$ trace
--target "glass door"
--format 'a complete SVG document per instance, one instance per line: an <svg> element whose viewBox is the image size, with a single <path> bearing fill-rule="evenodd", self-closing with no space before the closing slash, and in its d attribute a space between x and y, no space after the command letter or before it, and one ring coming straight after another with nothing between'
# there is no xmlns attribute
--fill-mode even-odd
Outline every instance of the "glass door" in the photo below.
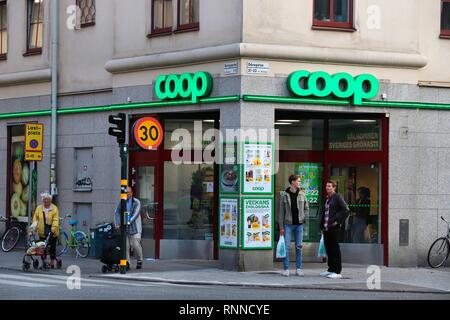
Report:
<svg viewBox="0 0 450 320"><path fill-rule="evenodd" d="M131 170L135 172L135 179L133 179L135 197L137 197L141 202L142 233L142 245L144 258L156 258L156 246L155 239L158 215L158 210L157 191L155 175L155 166L140 166Z"/></svg>

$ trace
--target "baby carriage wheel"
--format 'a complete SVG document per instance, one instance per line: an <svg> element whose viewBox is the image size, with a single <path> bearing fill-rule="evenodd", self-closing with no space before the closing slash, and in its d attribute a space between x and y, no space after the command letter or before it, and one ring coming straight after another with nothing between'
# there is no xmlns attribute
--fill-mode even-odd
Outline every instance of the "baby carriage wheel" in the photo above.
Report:
<svg viewBox="0 0 450 320"><path fill-rule="evenodd" d="M34 269L38 269L39 267L39 260L37 259L35 260L33 260L33 267Z"/></svg>
<svg viewBox="0 0 450 320"><path fill-rule="evenodd" d="M107 266L105 265L103 265L101 269L102 273L106 273L108 270Z"/></svg>
<svg viewBox="0 0 450 320"><path fill-rule="evenodd" d="M42 269L45 270L49 270L50 268L50 264L48 262L44 261L43 260L43 264Z"/></svg>
<svg viewBox="0 0 450 320"><path fill-rule="evenodd" d="M114 269L115 272L118 273L120 268L119 269L119 265L116 265Z"/></svg>
<svg viewBox="0 0 450 320"><path fill-rule="evenodd" d="M22 270L25 272L29 271L30 267L30 263L27 262L23 262L22 266Z"/></svg>
<svg viewBox="0 0 450 320"><path fill-rule="evenodd" d="M62 267L62 260L61 259L57 259L57 269L61 269Z"/></svg>

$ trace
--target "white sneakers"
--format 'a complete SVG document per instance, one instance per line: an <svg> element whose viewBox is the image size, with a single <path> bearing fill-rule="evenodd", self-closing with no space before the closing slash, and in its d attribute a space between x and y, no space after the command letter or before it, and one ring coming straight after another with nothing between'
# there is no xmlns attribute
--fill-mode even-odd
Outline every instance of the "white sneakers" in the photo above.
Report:
<svg viewBox="0 0 450 320"><path fill-rule="evenodd" d="M327 276L332 274L332 272L325 271L325 272L320 273L320 276L327 277Z"/></svg>
<svg viewBox="0 0 450 320"><path fill-rule="evenodd" d="M342 277L342 275L340 274L338 274L331 272L326 271L321 273L320 272L320 276L326 277L332 279L341 279Z"/></svg>
<svg viewBox="0 0 450 320"><path fill-rule="evenodd" d="M304 275L304 273L302 269L296 269L296 275L299 276L303 277ZM289 270L283 270L282 274L281 272L282 275L287 277L287 276L291 275L290 274Z"/></svg>

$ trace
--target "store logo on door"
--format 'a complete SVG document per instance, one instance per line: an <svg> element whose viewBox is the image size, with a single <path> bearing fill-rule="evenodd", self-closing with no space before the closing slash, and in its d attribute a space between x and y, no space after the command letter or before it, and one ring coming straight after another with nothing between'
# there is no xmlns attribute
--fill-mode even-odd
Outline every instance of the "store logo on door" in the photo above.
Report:
<svg viewBox="0 0 450 320"><path fill-rule="evenodd" d="M362 74L354 77L347 73L339 73L332 75L322 71L310 73L310 72L304 70L300 70L289 75L288 80L288 89L293 95L303 97L313 96L321 98L332 95L337 98L346 99L351 98L354 105L361 105L363 100L373 98L377 95L379 88L378 80L372 74Z"/></svg>
<svg viewBox="0 0 450 320"><path fill-rule="evenodd" d="M193 74L189 73L184 73L180 75L175 74L167 75L162 75L157 78L155 85L156 96L160 99L165 100L190 99L194 103L198 103L199 99L209 96L212 90L213 84L212 76L206 72L198 72Z"/></svg>

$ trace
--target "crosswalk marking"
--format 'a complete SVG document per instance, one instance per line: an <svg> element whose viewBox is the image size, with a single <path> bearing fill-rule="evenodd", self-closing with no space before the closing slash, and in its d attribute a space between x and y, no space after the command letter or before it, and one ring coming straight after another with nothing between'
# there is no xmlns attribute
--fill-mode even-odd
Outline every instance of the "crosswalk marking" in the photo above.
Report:
<svg viewBox="0 0 450 320"><path fill-rule="evenodd" d="M30 283L26 282L14 281L2 279L0 279L0 284L17 286L28 287L38 288L38 287L42 288L43 287L53 287L53 285L40 284L36 283Z"/></svg>
<svg viewBox="0 0 450 320"><path fill-rule="evenodd" d="M0 278L7 279L12 279L25 281L28 283L33 283L38 284L36 283L42 282L46 284L64 284L65 286L67 280L67 276L63 279L58 280L54 279L46 279L38 277L32 276L8 275L4 274L0 274ZM102 285L97 284L84 284L82 279L82 285L84 285L88 287L98 287Z"/></svg>

